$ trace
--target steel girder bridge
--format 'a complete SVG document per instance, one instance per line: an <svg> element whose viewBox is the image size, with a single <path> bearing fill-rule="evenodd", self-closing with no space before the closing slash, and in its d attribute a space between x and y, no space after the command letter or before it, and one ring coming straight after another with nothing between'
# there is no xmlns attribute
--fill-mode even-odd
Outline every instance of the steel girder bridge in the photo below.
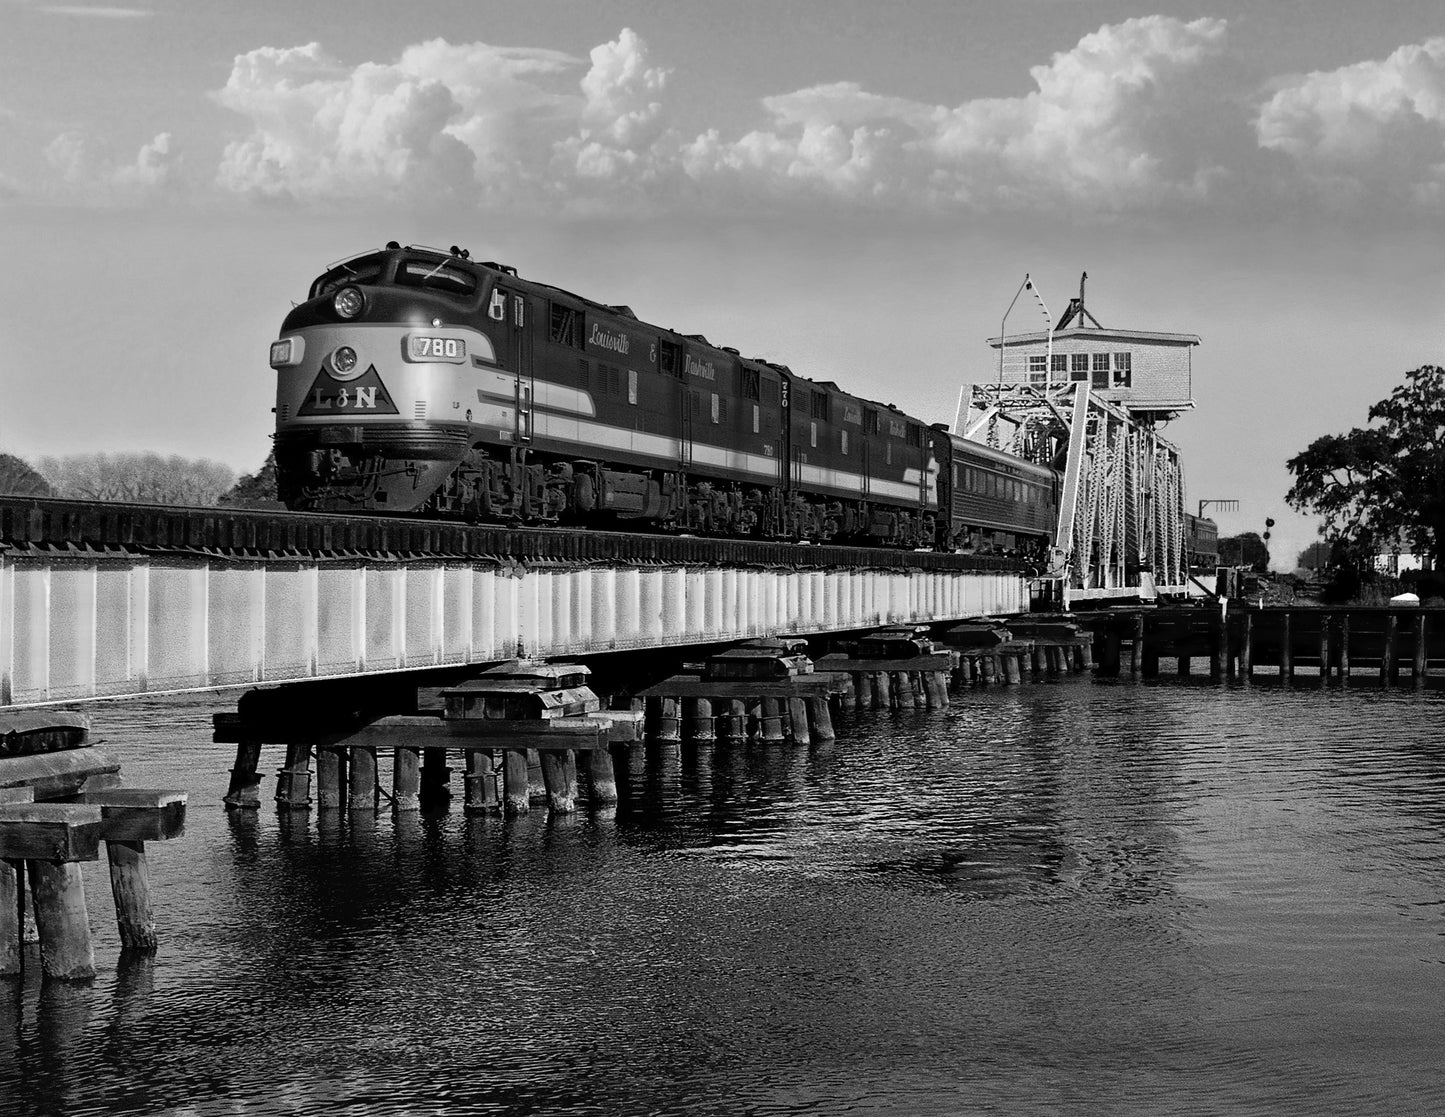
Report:
<svg viewBox="0 0 1445 1117"><path fill-rule="evenodd" d="M1086 381L1049 384L973 384L969 423L964 436L1040 464L1064 465L1054 546L1048 576L1062 580L1065 603L1186 595L1189 580L1184 480L1178 448L1159 435L1152 424L1094 393Z"/></svg>

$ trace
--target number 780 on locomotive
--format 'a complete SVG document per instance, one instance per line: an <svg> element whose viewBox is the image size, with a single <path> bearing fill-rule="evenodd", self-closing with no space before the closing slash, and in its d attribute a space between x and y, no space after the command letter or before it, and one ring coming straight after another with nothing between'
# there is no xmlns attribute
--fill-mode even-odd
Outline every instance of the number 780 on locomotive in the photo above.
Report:
<svg viewBox="0 0 1445 1117"><path fill-rule="evenodd" d="M269 356L278 377L275 446L280 497L291 509L433 516L477 522L584 526L800 541L1033 555L1051 542L1059 481L1056 470L1000 453L826 381L807 379L784 366L642 321L628 307L601 303L519 276L513 268L451 252L393 243L328 268L286 318Z"/></svg>

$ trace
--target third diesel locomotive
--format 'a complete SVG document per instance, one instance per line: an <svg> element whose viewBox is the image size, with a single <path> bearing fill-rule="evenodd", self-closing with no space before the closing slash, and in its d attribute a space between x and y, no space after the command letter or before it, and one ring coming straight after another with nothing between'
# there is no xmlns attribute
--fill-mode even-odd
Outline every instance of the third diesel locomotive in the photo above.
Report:
<svg viewBox="0 0 1445 1117"><path fill-rule="evenodd" d="M1060 481L1056 471L971 443L886 405L798 375L786 367L641 321L628 307L598 303L523 277L502 264L474 262L463 252L390 244L328 268L286 318L270 356L278 375L275 446L281 499L292 509L426 515L487 522L580 525L900 547L1032 553L1048 545Z"/></svg>

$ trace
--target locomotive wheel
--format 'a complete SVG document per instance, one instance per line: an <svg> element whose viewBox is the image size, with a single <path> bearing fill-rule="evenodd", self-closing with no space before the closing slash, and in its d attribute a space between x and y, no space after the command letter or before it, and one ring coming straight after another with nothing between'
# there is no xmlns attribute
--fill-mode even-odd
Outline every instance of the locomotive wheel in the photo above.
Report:
<svg viewBox="0 0 1445 1117"><path fill-rule="evenodd" d="M586 472L577 474L574 484L573 499L576 509L583 513L590 513L596 509L596 500L595 483L591 474Z"/></svg>

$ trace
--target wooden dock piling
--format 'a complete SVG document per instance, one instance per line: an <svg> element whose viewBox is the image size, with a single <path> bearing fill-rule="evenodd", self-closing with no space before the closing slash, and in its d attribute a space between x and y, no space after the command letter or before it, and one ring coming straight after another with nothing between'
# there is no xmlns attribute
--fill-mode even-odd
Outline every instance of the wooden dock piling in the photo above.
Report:
<svg viewBox="0 0 1445 1117"><path fill-rule="evenodd" d="M420 749L403 746L397 746L394 751L393 764L393 784L392 801L393 809L400 812L419 811L421 806L420 797L420 766L421 762Z"/></svg>
<svg viewBox="0 0 1445 1117"><path fill-rule="evenodd" d="M1427 621L1423 612L1415 616L1414 635L1413 660L1412 666L1414 687L1418 688L1424 688L1428 667L1428 657L1426 639Z"/></svg>
<svg viewBox="0 0 1445 1117"><path fill-rule="evenodd" d="M1393 610L1386 617L1386 629L1380 667L1380 676L1383 684L1389 685L1397 681L1397 641L1399 617Z"/></svg>

